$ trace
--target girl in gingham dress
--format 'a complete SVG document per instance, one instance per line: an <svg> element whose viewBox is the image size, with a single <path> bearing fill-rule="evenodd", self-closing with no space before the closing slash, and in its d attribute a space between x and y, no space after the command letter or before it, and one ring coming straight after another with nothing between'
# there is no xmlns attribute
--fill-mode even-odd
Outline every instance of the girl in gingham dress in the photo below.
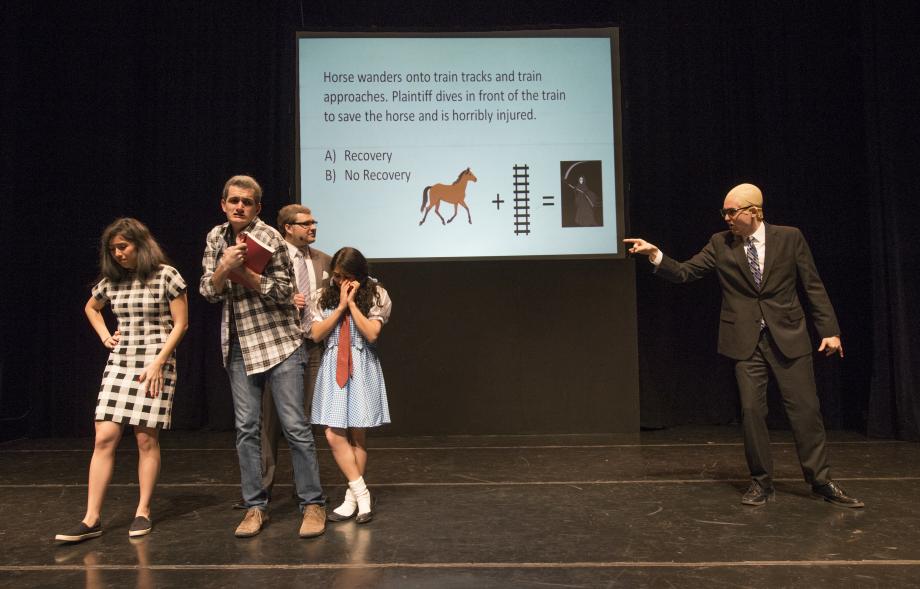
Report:
<svg viewBox="0 0 920 589"><path fill-rule="evenodd" d="M125 425L133 426L139 454L138 468L140 496L134 520L129 529L129 537L141 536L151 532L150 501L160 467L159 430L170 426L172 402L176 383L175 349L187 329L188 321L186 283L176 269L168 265L162 250L144 225L135 219L123 218L111 224L102 234L100 248L101 279L94 287L85 308L86 315L105 347L112 350L104 372L95 412L95 446L90 466L86 515L71 532L56 535L57 540L75 542L99 536L102 532L100 512L104 495L114 467L114 455ZM118 320L118 328L111 334L101 311L108 302Z"/></svg>
<svg viewBox="0 0 920 589"><path fill-rule="evenodd" d="M367 461L366 429L390 422L385 385L375 345L384 324L388 321L392 306L388 293L377 281L369 277L367 261L357 249L347 247L336 252L331 261L332 279L330 286L320 291L314 300L311 311L313 341L326 343L315 387L312 411L312 423L326 425L326 436L337 464L348 481L344 502L327 516L328 521L342 521L355 517L357 523L368 523L373 517L371 496L363 478Z"/></svg>

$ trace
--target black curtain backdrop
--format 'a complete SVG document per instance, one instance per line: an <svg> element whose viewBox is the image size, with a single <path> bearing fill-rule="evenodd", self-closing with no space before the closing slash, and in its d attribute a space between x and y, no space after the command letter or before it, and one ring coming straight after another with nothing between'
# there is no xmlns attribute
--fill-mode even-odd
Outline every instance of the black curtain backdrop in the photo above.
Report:
<svg viewBox="0 0 920 589"><path fill-rule="evenodd" d="M233 427L229 392L216 350L219 310L196 295L203 236L220 218L218 199L223 180L237 172L259 178L268 196L262 217L272 223L279 207L293 200L295 30L450 31L620 26L628 232L651 240L677 259L691 256L723 225L715 212L730 186L748 180L764 189L768 222L800 226L809 242L842 325L846 359L815 360L826 426L861 430L877 436L920 440L916 361L920 324L911 296L920 291L914 243L914 171L919 155L917 116L920 43L913 27L917 10L909 3L718 2L382 2L270 2L14 2L0 9L0 92L3 283L0 316L0 437L88 435L95 392L106 355L81 312L97 270L97 238L103 227L119 215L137 216L148 224L190 283L191 327L179 351L180 385L174 427L222 429ZM714 278L679 288L652 277L645 259L636 261L642 426L735 422L739 411L730 363L715 356L719 290ZM604 264L576 263L578 272L604 271ZM781 427L783 416L777 403L770 417Z"/></svg>

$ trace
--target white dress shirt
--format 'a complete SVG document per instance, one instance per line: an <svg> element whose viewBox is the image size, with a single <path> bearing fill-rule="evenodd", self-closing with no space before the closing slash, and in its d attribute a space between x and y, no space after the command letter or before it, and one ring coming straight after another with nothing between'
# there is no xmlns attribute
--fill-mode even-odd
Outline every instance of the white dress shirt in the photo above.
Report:
<svg viewBox="0 0 920 589"><path fill-rule="evenodd" d="M304 326L311 326L311 319L309 315L309 311L312 299L318 289L315 270L312 259L309 255L309 246L306 246L302 249L285 240L292 261L295 274L295 283L300 284L302 280L302 272L301 259L306 266L308 274L308 280L310 287L310 292L300 293L304 296L307 314L304 321ZM303 338L312 340L311 334L308 328L303 327Z"/></svg>

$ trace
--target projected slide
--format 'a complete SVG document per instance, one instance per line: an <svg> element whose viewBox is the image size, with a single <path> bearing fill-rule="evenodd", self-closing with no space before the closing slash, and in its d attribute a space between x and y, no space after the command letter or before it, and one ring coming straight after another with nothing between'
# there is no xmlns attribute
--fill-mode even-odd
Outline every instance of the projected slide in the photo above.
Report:
<svg viewBox="0 0 920 589"><path fill-rule="evenodd" d="M381 260L621 255L622 212L616 140L612 37L303 37L298 39L300 197L320 221L320 244L329 252L345 244L357 247L370 258Z"/></svg>

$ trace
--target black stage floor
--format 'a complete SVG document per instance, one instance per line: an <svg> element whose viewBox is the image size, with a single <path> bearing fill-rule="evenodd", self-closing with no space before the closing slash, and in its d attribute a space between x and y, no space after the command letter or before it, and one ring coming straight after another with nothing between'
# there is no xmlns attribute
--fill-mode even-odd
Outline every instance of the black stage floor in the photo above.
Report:
<svg viewBox="0 0 920 589"><path fill-rule="evenodd" d="M789 432L773 432L778 501L759 508L743 507L738 500L747 482L739 430L727 427L675 429L632 435L510 436L372 438L367 481L379 500L375 521L361 527L353 522L330 524L324 537L298 540L299 515L290 494L290 457L285 451L270 524L257 538L239 540L232 534L243 513L231 507L239 494L237 465L232 433L164 433L163 470L153 505L154 532L143 539L128 541L127 532L136 501L136 453L129 433L117 455L116 473L103 510L104 536L75 545L56 545L52 536L79 521L84 511L86 473L93 443L89 440L23 440L0 445L0 585L19 588L42 587L459 587L920 587L920 510L917 505L920 476L920 444L871 440L852 433L829 433L833 477L868 507L850 511L813 498L801 478ZM321 475L334 506L345 490L328 450L320 448Z"/></svg>

